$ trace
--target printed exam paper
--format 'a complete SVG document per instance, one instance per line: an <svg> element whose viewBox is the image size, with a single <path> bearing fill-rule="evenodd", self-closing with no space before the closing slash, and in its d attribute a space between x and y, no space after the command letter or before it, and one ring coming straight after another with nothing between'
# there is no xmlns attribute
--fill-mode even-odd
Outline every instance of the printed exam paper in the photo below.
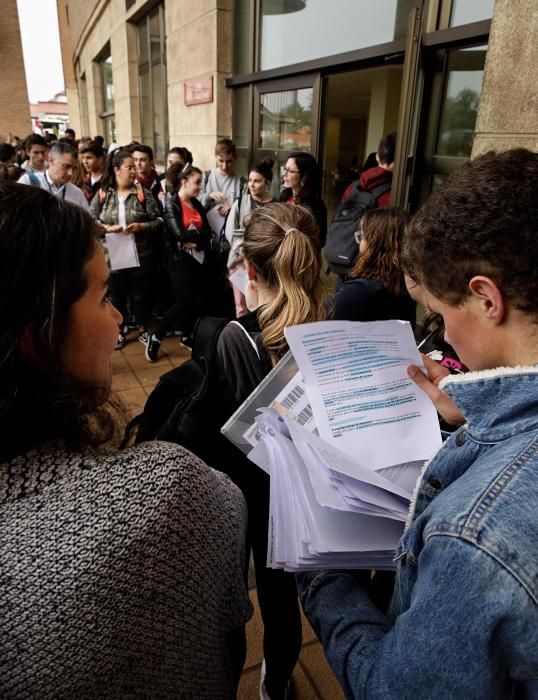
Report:
<svg viewBox="0 0 538 700"><path fill-rule="evenodd" d="M421 356L416 347L410 324L402 321L383 321L366 323L343 321L329 321L286 328L285 335L303 377L320 437L338 446L340 450L372 470L412 461L429 459L442 444L436 411L427 395L408 378L406 369L411 364L422 366Z"/></svg>

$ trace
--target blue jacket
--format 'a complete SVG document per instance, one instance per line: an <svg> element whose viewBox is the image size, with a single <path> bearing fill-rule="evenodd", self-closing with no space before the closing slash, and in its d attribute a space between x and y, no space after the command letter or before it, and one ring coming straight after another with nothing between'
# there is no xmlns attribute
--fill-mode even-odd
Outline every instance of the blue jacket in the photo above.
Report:
<svg viewBox="0 0 538 700"><path fill-rule="evenodd" d="M348 697L387 700L417 700L428 697L437 700L495 700L499 698L538 699L538 367L507 368L448 377L443 387L463 411L468 423L452 435L425 469L411 505L410 517L396 553L397 568L396 583L388 617L381 613L372 603L351 572L317 572L298 575L298 586L305 612L320 637L327 656Z"/></svg>

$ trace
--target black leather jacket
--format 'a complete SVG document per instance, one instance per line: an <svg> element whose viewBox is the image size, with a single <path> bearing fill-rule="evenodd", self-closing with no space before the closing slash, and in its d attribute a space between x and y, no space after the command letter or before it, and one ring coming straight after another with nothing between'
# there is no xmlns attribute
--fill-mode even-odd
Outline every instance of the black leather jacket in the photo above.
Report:
<svg viewBox="0 0 538 700"><path fill-rule="evenodd" d="M202 225L199 230L191 229L187 229L183 227L182 205L181 201L177 193L166 193L164 207L164 217L166 228L167 241L170 254L177 258L186 254L183 249L183 243L196 243L196 250L208 251L212 234L208 223L204 208L197 199L193 198L191 201L193 206L202 218Z"/></svg>

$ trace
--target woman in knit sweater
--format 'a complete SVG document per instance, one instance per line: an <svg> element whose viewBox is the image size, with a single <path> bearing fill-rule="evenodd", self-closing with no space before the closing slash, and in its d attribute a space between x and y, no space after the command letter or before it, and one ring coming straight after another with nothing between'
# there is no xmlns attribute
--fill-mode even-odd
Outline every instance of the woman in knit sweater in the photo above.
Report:
<svg viewBox="0 0 538 700"><path fill-rule="evenodd" d="M58 200L41 189L0 182L0 306L3 322L0 331L0 596L0 696L8 698L137 697L233 698L244 657L244 624L252 613L244 581L245 504L239 490L226 478L177 445L149 443L119 452L103 448L119 426L110 397L111 361L121 316L107 299L108 271L101 249L97 246L91 217L80 208Z"/></svg>

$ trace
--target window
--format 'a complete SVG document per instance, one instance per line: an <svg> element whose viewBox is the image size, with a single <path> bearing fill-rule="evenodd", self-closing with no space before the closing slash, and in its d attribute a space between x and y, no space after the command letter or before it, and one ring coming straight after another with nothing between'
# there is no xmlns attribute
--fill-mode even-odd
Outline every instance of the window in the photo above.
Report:
<svg viewBox="0 0 538 700"><path fill-rule="evenodd" d="M434 72L426 77L426 92L430 96L424 105L425 115L421 138L423 143L418 147L421 173L411 204L412 211L423 203L430 193L441 185L449 174L462 165L470 158L474 138L478 106L481 94L487 45L451 50L443 49L437 50Z"/></svg>
<svg viewBox="0 0 538 700"><path fill-rule="evenodd" d="M166 73L164 7L162 3L146 16L137 26L138 67L142 141L153 148L155 159L164 161L168 147L168 115L166 93Z"/></svg>
<svg viewBox="0 0 538 700"><path fill-rule="evenodd" d="M101 118L103 126L103 131L106 143L113 143L116 139L115 116L114 90L112 70L112 60L109 49L108 54L99 61L102 92L102 107Z"/></svg>
<svg viewBox="0 0 538 700"><path fill-rule="evenodd" d="M452 27L492 18L493 12L494 0L473 0L473 3L468 0L453 0L450 19L450 26Z"/></svg>
<svg viewBox="0 0 538 700"><path fill-rule="evenodd" d="M261 38L260 69L265 70L355 50L404 38L406 34L409 11L416 4L416 0L377 0L373 2L360 2L356 0L340 0L336 3L323 0L261 0Z"/></svg>
<svg viewBox="0 0 538 700"><path fill-rule="evenodd" d="M485 49L474 49L472 50L454 51L449 54L444 92L441 108L439 128L436 147L436 154L440 156L460 158L470 158L479 100L481 94L485 54Z"/></svg>
<svg viewBox="0 0 538 700"><path fill-rule="evenodd" d="M262 94L260 102L260 126L259 147L265 149L294 151L298 150L311 151L313 88L304 88L293 90Z"/></svg>

